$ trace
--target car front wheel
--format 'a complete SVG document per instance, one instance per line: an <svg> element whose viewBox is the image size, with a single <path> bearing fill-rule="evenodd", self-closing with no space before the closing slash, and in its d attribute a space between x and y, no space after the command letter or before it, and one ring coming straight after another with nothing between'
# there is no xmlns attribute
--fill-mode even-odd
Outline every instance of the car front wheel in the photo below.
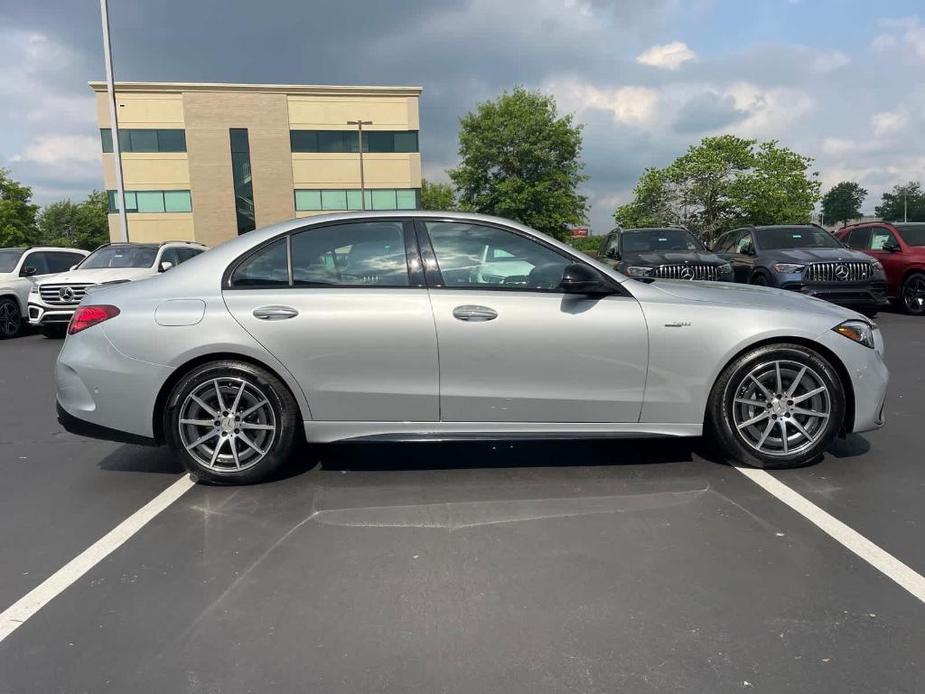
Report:
<svg viewBox="0 0 925 694"><path fill-rule="evenodd" d="M288 388L275 376L262 368L243 362L224 360L201 365L181 378L170 395L164 417L165 438L173 452L184 464L193 476L202 481L218 484L248 484L266 479L279 470L291 455L298 440L301 421L298 406Z"/></svg>
<svg viewBox="0 0 925 694"><path fill-rule="evenodd" d="M22 328L22 317L20 311L19 306L15 300L10 298L0 298L0 339L4 339L16 337L20 332Z"/></svg>
<svg viewBox="0 0 925 694"><path fill-rule="evenodd" d="M832 366L823 356L809 348L792 344L778 344L758 347L741 356L725 368L716 383L710 397L708 412L714 435L721 449L736 461L763 468L795 467L813 462L821 455L841 426L845 410L845 394L840 378Z"/></svg>

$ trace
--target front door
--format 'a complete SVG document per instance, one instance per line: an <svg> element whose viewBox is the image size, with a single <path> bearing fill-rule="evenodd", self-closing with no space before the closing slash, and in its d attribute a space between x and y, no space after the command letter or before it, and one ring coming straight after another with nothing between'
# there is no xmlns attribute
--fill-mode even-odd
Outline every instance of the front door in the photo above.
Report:
<svg viewBox="0 0 925 694"><path fill-rule="evenodd" d="M314 420L361 421L435 421L438 416L438 383L437 346L430 300L419 271L411 222L391 218L313 227L284 236L243 260L233 272L223 296L231 313L250 334L287 367L304 390Z"/></svg>
<svg viewBox="0 0 925 694"><path fill-rule="evenodd" d="M429 284L438 338L440 379L440 417L445 422L637 422L640 414L647 364L647 331L641 307L631 296L615 294L597 298L564 293L558 288L564 268L575 260L558 250L509 228L466 222L428 221L419 223L420 238L428 254L433 251L438 268Z"/></svg>

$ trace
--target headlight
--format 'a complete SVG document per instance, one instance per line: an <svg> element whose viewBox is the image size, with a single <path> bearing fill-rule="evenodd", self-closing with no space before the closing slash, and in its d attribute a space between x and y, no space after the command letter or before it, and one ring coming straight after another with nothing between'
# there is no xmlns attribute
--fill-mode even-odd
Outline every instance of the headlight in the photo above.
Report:
<svg viewBox="0 0 925 694"><path fill-rule="evenodd" d="M641 277L648 276L652 270L652 267L636 266L627 266L625 269L626 274L632 277Z"/></svg>
<svg viewBox="0 0 925 694"><path fill-rule="evenodd" d="M872 349L875 347L873 335L873 326L865 321L859 320L848 320L833 328L834 331L854 341Z"/></svg>
<svg viewBox="0 0 925 694"><path fill-rule="evenodd" d="M778 263L773 266L773 268L776 272L785 273L793 273L802 272L806 265L801 264L783 263Z"/></svg>
<svg viewBox="0 0 925 694"><path fill-rule="evenodd" d="M882 275L885 274L884 268L881 262L877 260L873 260L871 264L872 266L873 273Z"/></svg>
<svg viewBox="0 0 925 694"><path fill-rule="evenodd" d="M724 263L718 266L718 272L722 275L731 274L733 270L731 263Z"/></svg>

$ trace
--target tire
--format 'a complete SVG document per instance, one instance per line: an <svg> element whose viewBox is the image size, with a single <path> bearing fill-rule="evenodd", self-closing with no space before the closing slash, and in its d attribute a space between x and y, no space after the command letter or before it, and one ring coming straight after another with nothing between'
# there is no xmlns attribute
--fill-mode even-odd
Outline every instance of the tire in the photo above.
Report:
<svg viewBox="0 0 925 694"><path fill-rule="evenodd" d="M67 324L51 324L41 326L40 331L43 336L49 339L62 339L65 337L67 330Z"/></svg>
<svg viewBox="0 0 925 694"><path fill-rule="evenodd" d="M707 414L716 444L731 460L762 468L785 468L802 466L817 460L840 429L845 414L845 395L841 380L831 364L820 354L805 346L783 343L758 347L737 358L725 368L715 383L708 402ZM782 388L777 385L777 369L779 365ZM808 396L819 388L825 389Z"/></svg>
<svg viewBox="0 0 925 694"><path fill-rule="evenodd" d="M768 278L763 272L754 273L751 279L751 284L757 286L770 286Z"/></svg>
<svg viewBox="0 0 925 694"><path fill-rule="evenodd" d="M22 316L18 302L12 298L5 297L0 299L0 340L13 338L17 336L21 333L23 325Z"/></svg>
<svg viewBox="0 0 925 694"><path fill-rule="evenodd" d="M925 314L925 273L913 273L904 280L901 290L899 299L899 303L903 311L911 315L921 315Z"/></svg>
<svg viewBox="0 0 925 694"><path fill-rule="evenodd" d="M245 362L222 360L201 365L182 377L174 387L167 401L163 421L166 440L173 453L197 480L214 484L250 484L268 479L283 467L302 438L300 410L290 391L277 377L265 370Z"/></svg>

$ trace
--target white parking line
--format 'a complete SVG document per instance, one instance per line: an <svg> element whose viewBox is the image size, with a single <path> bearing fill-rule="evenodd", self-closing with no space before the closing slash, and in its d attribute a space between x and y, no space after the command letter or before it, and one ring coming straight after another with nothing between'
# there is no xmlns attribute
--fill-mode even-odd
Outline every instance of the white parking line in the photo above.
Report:
<svg viewBox="0 0 925 694"><path fill-rule="evenodd" d="M185 473L183 476L73 559L3 612L0 616L0 643L49 602L65 590L135 534L151 520L196 484Z"/></svg>
<svg viewBox="0 0 925 694"><path fill-rule="evenodd" d="M898 584L920 600L925 602L925 578L905 564L866 538L763 470L751 468L737 467L737 470L807 519L841 544Z"/></svg>

